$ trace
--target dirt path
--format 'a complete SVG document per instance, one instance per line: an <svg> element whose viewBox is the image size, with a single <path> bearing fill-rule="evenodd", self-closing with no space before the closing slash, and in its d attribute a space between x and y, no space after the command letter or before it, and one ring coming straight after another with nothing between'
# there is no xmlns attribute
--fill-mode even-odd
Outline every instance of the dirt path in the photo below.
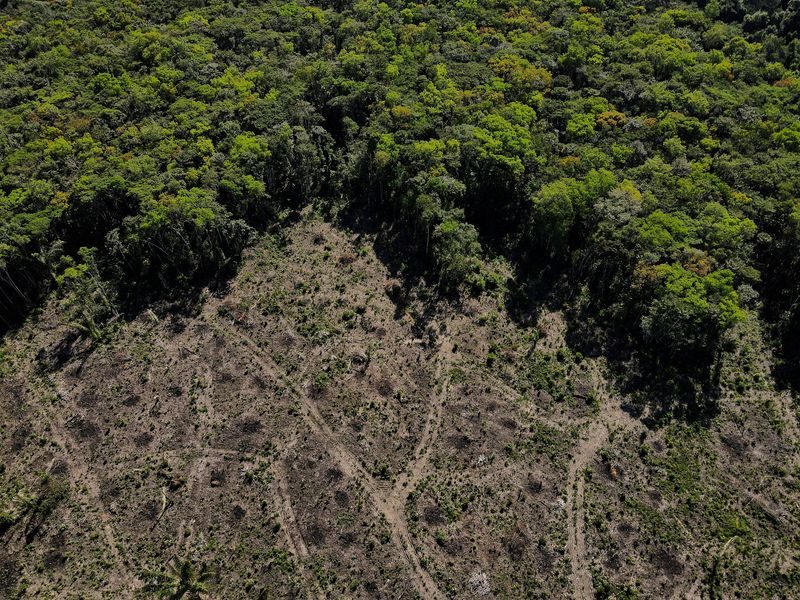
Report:
<svg viewBox="0 0 800 600"><path fill-rule="evenodd" d="M285 468L282 459L275 462L272 468L275 479L277 517L286 539L289 550L296 558L299 570L310 594L317 599L324 599L325 595L313 573L309 572L307 564L310 554L297 523L287 482ZM266 461L261 455L245 451L203 446L197 444L177 449L153 452L154 456L178 458L187 455L191 455L188 489L190 495L203 477L208 465L208 460L214 457L221 458L232 458L251 461L255 464ZM178 539L184 541L185 522L180 522ZM287 450L294 446L294 441L287 445Z"/></svg>
<svg viewBox="0 0 800 600"><path fill-rule="evenodd" d="M692 583L688 589L684 590L683 591L682 586L678 586L678 589L674 592L670 598L670 600L700 600L701 597L699 592L702 584L703 574L701 573Z"/></svg>
<svg viewBox="0 0 800 600"><path fill-rule="evenodd" d="M321 600L326 597L313 573L309 571L308 564L310 554L299 527L293 510L291 497L288 487L286 475L282 461L278 461L274 469L276 486L278 494L277 502L278 516L281 527L285 534L290 551L297 559L299 569L307 587L309 594Z"/></svg>
<svg viewBox="0 0 800 600"><path fill-rule="evenodd" d="M585 432L578 445L568 470L566 498L567 530L568 534L567 549L572 568L571 577L574 597L579 600L588 600L594 597L593 585L585 537L585 482L584 471L596 454L607 442L612 430L631 430L639 423L619 409L611 400L607 398L603 402L601 412Z"/></svg>
<svg viewBox="0 0 800 600"><path fill-rule="evenodd" d="M193 455L193 459L206 460L213 456L227 458L247 459L255 463L262 462L269 462L266 458L258 454L245 451L214 447L210 446L203 446L199 444L193 444L174 449L160 450L154 450L145 454L144 456L156 456L164 458L179 458L186 454ZM141 456L132 458L131 460L139 460Z"/></svg>
<svg viewBox="0 0 800 600"><path fill-rule="evenodd" d="M390 501L391 491L387 494L381 490L370 473L363 467L359 461L332 431L312 400L305 391L296 389L281 372L280 367L247 335L226 326L227 331L245 344L252 352L252 360L273 379L283 384L297 399L303 408L303 418L309 428L325 442L326 449L345 474L361 483L378 511L383 515L390 527L393 541L402 552L410 568L413 584L422 598L431 599L444 598L430 574L422 565L413 544L405 517L404 506L398 507L395 502ZM438 431L438 422L441 412L440 401L434 402L434 415L428 419L430 424L426 424L428 448L434 431ZM421 456L427 456L428 450L420 450ZM414 471L421 471L418 466Z"/></svg>
<svg viewBox="0 0 800 600"><path fill-rule="evenodd" d="M593 423L580 442L576 453L569 466L566 505L568 536L567 546L572 568L571 578L575 597L580 600L593 598L593 588L586 550L584 531L585 510L584 505L585 481L582 473L592 458L608 439L608 430L604 423Z"/></svg>
<svg viewBox="0 0 800 600"><path fill-rule="evenodd" d="M403 516L406 499L414 490L427 472L427 467L433 446L439 436L443 414L449 386L449 373L442 382L440 392L434 395L418 445L415 449L413 457L408 467L397 479L390 493L388 501L394 511L398 511ZM438 361L434 377L435 382L441 381L442 370L448 371L450 364L449 356ZM445 337L443 344L449 342Z"/></svg>
<svg viewBox="0 0 800 600"><path fill-rule="evenodd" d="M74 442L67 429L66 424L54 410L48 415L51 426L50 431L54 442L63 449L63 458L68 467L71 481L75 489L79 489L80 483L85 490L89 501L99 520L98 524L101 530L106 549L115 566L115 573L113 577L107 577L107 583L116 585L125 590L128 586L137 587L142 583L127 568L118 548L118 544L113 527L113 519L101 498L100 487L97 479L90 469L81 449Z"/></svg>

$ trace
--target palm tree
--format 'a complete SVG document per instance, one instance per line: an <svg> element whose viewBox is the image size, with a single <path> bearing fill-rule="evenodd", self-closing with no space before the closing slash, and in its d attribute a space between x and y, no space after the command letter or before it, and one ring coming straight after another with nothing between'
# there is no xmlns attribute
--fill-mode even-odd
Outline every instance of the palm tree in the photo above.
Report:
<svg viewBox="0 0 800 600"><path fill-rule="evenodd" d="M152 581L146 586L149 591L155 592L157 596L174 600L180 600L184 598L191 600L199 600L208 589L207 582L212 575L203 564L198 569L190 559L181 559L176 556L167 564L167 570L154 574Z"/></svg>

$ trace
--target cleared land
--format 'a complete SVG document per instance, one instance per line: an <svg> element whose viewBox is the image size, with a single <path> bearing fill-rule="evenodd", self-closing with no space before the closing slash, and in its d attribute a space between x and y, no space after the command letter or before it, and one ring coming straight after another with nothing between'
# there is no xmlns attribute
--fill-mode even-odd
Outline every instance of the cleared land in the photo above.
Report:
<svg viewBox="0 0 800 600"><path fill-rule="evenodd" d="M112 342L92 348L60 320L55 305L6 341L0 396L0 513L0 596L51 597L134 597L172 557L208 567L210 598L331 597L602 597L637 589L641 597L791 597L798 588L798 465L796 408L789 397L771 390L765 364L752 366L760 382L750 393L722 398L723 412L710 428L679 423L650 428L612 384L601 359L576 356L564 345L564 320L558 312L540 314L536 328L511 322L497 299L489 297L459 307L426 300L422 289L403 294L372 250L371 241L307 216L280 239L267 238L251 252L226 293L207 297L196 315L155 317L151 312L119 327Z"/></svg>

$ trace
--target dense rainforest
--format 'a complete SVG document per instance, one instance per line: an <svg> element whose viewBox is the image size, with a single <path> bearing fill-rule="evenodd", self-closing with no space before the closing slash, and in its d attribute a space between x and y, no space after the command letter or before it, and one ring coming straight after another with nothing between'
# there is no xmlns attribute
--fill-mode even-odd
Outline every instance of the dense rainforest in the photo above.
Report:
<svg viewBox="0 0 800 600"><path fill-rule="evenodd" d="M63 297L64 309L86 335L101 338L107 323L143 308L185 299L191 290L234 273L240 254L259 232L278 227L306 204L352 225L377 229L402 276L419 276L447 296L509 288L517 306L555 300L569 309L573 335L582 350L635 358L639 371L661 374L673 394L714 385L714 364L737 342L728 333L746 319L763 319L790 374L800 352L800 40L800 2L790 1L626 2L619 0L296 1L150 0L28 2L11 0L0 5L0 316L4 330L16 327L53 291Z"/></svg>

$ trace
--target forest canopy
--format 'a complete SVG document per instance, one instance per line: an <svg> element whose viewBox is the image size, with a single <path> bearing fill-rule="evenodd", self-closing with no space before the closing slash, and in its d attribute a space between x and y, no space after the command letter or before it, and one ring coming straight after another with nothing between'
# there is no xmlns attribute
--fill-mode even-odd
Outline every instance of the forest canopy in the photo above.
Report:
<svg viewBox="0 0 800 600"><path fill-rule="evenodd" d="M479 293L499 284L489 259L504 256L531 286L565 281L583 322L614 333L615 344L694 377L722 351L725 332L751 316L769 322L788 361L799 355L800 143L800 5L787 1L627 2L610 0L326 1L66 1L0 3L0 311L4 328L14 327L50 290L76 291L101 307L82 314L93 323L125 309L179 296L187 289L229 272L255 234L311 202L333 215L378 222L405 265L421 268L442 293Z"/></svg>

